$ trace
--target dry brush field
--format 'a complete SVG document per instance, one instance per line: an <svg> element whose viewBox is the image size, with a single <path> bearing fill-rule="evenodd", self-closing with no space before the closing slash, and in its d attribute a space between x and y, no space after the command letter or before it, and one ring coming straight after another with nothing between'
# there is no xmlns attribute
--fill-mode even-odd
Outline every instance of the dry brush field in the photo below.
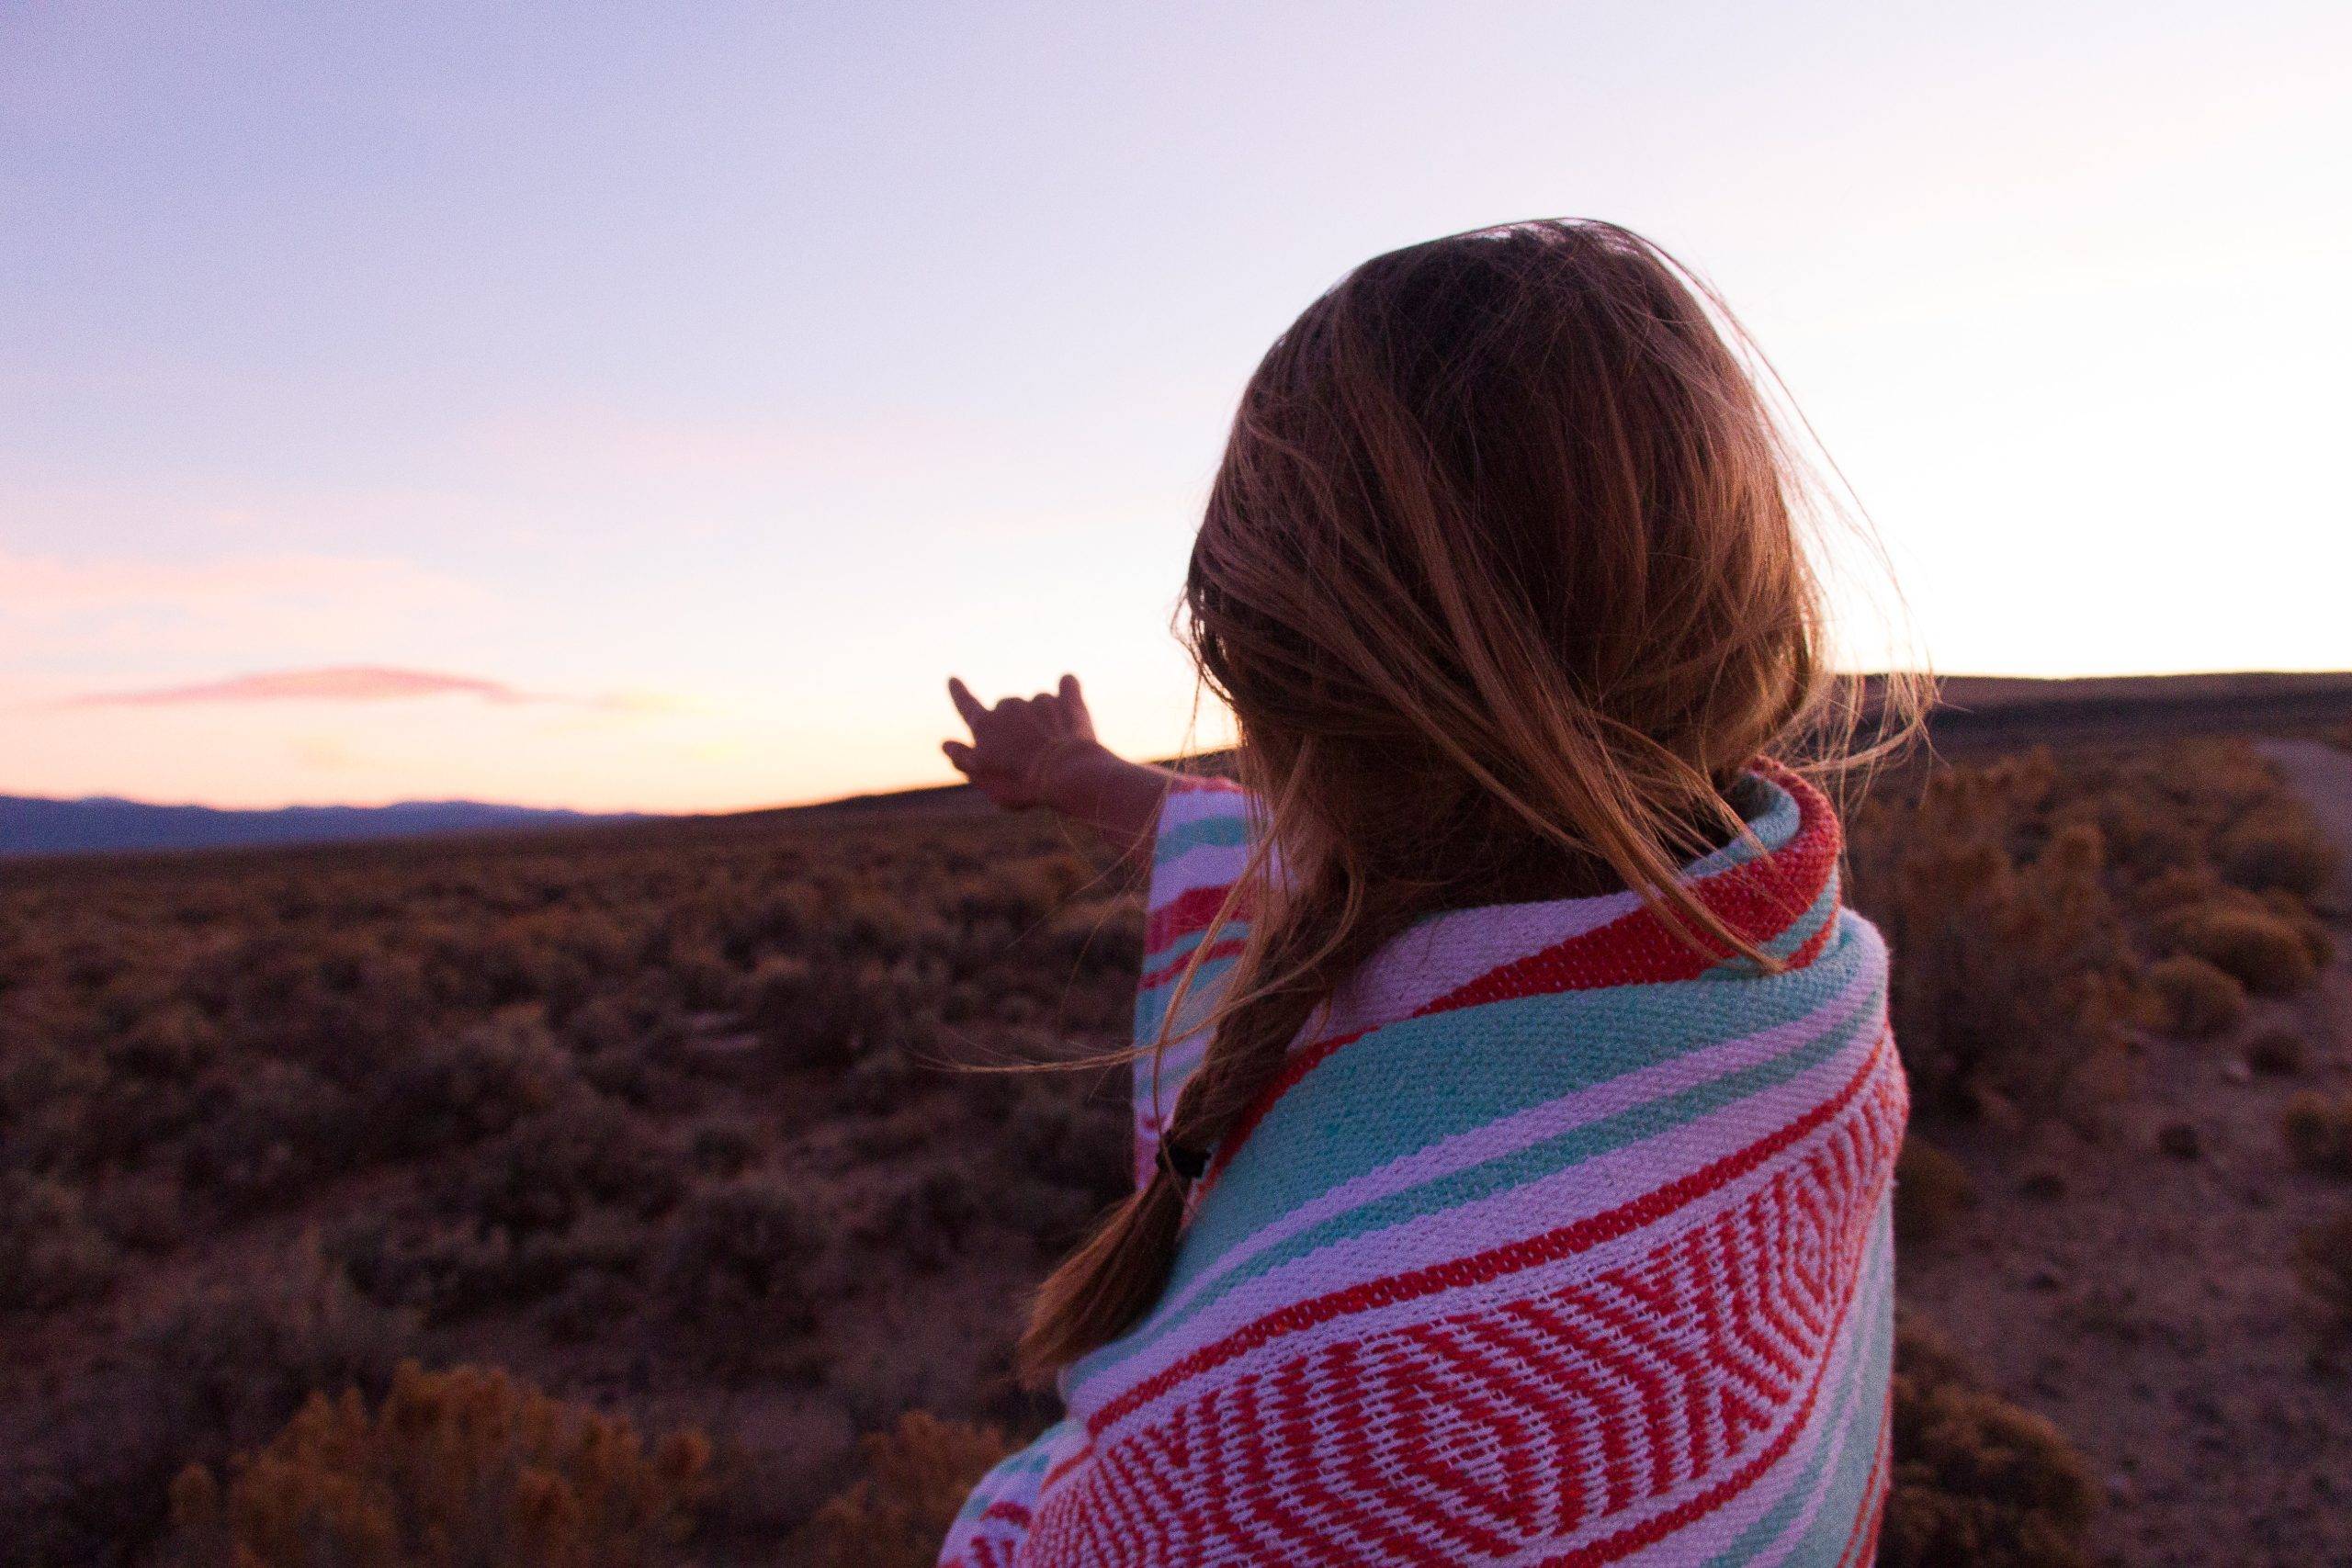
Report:
<svg viewBox="0 0 2352 1568"><path fill-rule="evenodd" d="M1023 1292L1125 1179L1124 1071L973 1072L967 1066L1073 1058L1124 1043L1141 920L1125 874L1048 823L944 809L729 818L529 838L9 866L0 886L0 1564L924 1563L969 1478L1048 1414L1009 1376ZM1906 1312L1896 1394L1898 1481L1883 1560L1894 1564L2352 1560L2342 1479L2352 1471L2352 1095L2338 866L2305 805L2245 742L2188 741L2007 757L1882 778L1854 818L1852 891L1896 942L1896 1020L1917 1104L1899 1190Z"/></svg>

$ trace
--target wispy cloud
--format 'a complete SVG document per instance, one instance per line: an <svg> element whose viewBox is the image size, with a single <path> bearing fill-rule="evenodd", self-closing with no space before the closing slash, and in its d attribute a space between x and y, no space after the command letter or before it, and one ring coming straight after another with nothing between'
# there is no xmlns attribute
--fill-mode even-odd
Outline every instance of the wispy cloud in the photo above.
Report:
<svg viewBox="0 0 2352 1568"><path fill-rule="evenodd" d="M583 699L526 692L499 680L381 666L344 666L273 671L193 684L76 695L58 705L72 707L151 707L191 705L286 702L369 703L440 696L469 696L498 706L534 704L605 706L604 699Z"/></svg>
<svg viewBox="0 0 2352 1568"><path fill-rule="evenodd" d="M100 655L110 660L232 661L254 646L323 649L364 639L380 644L494 620L499 596L484 586L395 558L292 554L228 556L196 561L153 561L123 556L82 558L17 553L0 544L0 633L16 649L37 649L47 657ZM6 491L0 486L0 514L6 512Z"/></svg>

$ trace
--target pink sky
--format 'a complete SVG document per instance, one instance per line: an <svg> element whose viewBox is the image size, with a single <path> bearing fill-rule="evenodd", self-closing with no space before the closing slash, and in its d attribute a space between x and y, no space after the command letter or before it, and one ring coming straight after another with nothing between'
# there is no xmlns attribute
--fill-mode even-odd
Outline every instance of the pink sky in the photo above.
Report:
<svg viewBox="0 0 2352 1568"><path fill-rule="evenodd" d="M2352 217L2331 191L2352 148L2352 22L2336 5L1799 6L694 6L14 8L0 19L0 265L12 284L0 360L0 791L250 804L463 796L603 808L715 809L944 779L944 675L1001 692L1080 672L1115 743L1165 753L1188 733L1193 692L1166 622L1230 400L1266 342L1311 295L1363 255L1434 233L1535 213L1599 213L1648 231L1709 274L1748 320L1874 520L1899 575L1909 641L1948 671L2051 674L2352 665L2341 600L2352 552L2338 467ZM1883 594L1849 594L1853 658L1883 660Z"/></svg>

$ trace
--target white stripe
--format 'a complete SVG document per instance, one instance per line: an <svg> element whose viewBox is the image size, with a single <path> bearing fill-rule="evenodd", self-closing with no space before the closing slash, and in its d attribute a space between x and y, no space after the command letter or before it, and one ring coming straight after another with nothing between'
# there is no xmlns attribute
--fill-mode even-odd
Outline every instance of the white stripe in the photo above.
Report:
<svg viewBox="0 0 2352 1568"><path fill-rule="evenodd" d="M1187 893L1202 887L1227 886L1238 879L1246 869L1250 852L1247 847L1209 843L1194 846L1178 856L1154 868L1148 902L1148 912L1157 913Z"/></svg>

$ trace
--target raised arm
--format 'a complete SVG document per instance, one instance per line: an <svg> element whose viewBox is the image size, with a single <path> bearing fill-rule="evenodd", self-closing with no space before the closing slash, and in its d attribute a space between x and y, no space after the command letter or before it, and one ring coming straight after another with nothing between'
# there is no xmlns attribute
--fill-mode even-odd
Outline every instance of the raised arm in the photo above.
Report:
<svg viewBox="0 0 2352 1568"><path fill-rule="evenodd" d="M1040 805L1098 830L1122 855L1135 849L1151 833L1162 801L1178 776L1170 770L1121 759L1098 742L1077 679L1065 673L1056 693L1007 698L992 705L982 705L958 678L948 681L949 695L972 735L969 742L947 739L942 748L950 761L997 805L1013 810Z"/></svg>

